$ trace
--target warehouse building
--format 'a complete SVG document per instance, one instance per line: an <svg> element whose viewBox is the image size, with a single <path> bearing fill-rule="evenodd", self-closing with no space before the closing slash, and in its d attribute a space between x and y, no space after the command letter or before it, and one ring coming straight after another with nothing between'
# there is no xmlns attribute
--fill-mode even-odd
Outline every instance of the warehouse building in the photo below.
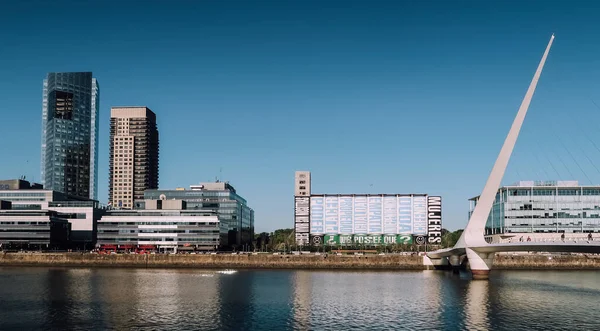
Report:
<svg viewBox="0 0 600 331"><path fill-rule="evenodd" d="M441 243L441 233L442 223L441 206L442 202L441 197L424 194L315 194L311 192L311 174L307 171L298 171L295 175L295 202L294 221L296 241L299 245L372 246L399 244L429 244L436 245Z"/></svg>

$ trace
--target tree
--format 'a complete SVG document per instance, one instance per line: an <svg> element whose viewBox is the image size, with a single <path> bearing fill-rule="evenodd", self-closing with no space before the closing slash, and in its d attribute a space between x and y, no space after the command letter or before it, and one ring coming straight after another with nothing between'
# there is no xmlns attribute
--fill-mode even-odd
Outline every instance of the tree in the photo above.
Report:
<svg viewBox="0 0 600 331"><path fill-rule="evenodd" d="M270 237L268 232L263 232L259 234L255 234L255 248L259 250L260 251L264 251L268 250L268 246L270 241Z"/></svg>
<svg viewBox="0 0 600 331"><path fill-rule="evenodd" d="M464 229L460 229L453 232L451 232L445 229L442 229L442 246L446 248L454 246L460 237Z"/></svg>
<svg viewBox="0 0 600 331"><path fill-rule="evenodd" d="M287 250L295 244L294 239L294 230L290 228L291 229L280 229L276 230L270 234L270 238L269 249L279 251L283 250Z"/></svg>

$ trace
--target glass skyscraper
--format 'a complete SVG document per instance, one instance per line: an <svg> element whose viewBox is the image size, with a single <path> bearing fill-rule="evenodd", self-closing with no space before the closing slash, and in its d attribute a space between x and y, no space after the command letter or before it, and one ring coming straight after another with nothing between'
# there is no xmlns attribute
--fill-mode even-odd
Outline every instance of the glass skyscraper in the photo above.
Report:
<svg viewBox="0 0 600 331"><path fill-rule="evenodd" d="M41 177L44 188L61 192L75 196L97 199L97 179L99 99L99 86L97 80L93 78L91 72L75 72L71 73L49 73L43 83L42 131L41 152Z"/></svg>

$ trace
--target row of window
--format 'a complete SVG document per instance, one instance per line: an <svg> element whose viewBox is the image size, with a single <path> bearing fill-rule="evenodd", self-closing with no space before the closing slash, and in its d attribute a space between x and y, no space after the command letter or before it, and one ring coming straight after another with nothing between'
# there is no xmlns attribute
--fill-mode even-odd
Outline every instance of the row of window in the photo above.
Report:
<svg viewBox="0 0 600 331"><path fill-rule="evenodd" d="M10 197L8 198L15 197L45 197L46 195L46 193L18 193L14 192L16 193L0 193L0 197Z"/></svg>
<svg viewBox="0 0 600 331"><path fill-rule="evenodd" d="M561 196L584 195L600 195L600 189L585 188L583 189L527 189L511 189L507 190L508 196L531 196L529 195L538 196L552 196L557 195Z"/></svg>
<svg viewBox="0 0 600 331"><path fill-rule="evenodd" d="M210 229L208 230L184 230L162 229L153 229L155 230L147 229L99 229L97 233L118 234L126 234L149 233L169 233L192 234L218 234L219 230Z"/></svg>
<svg viewBox="0 0 600 331"><path fill-rule="evenodd" d="M98 240L99 244L109 243L132 244L137 244L137 242L141 242L170 241L176 241L175 238L143 238L133 237L131 238L103 238ZM178 240L178 244L191 243L206 243L213 244L218 242L220 238L185 238L185 240Z"/></svg>
<svg viewBox="0 0 600 331"><path fill-rule="evenodd" d="M99 226L106 225L120 226L127 225L178 225L199 226L203 225L205 226L209 225L210 226L215 226L219 223L215 222L99 222L98 224Z"/></svg>

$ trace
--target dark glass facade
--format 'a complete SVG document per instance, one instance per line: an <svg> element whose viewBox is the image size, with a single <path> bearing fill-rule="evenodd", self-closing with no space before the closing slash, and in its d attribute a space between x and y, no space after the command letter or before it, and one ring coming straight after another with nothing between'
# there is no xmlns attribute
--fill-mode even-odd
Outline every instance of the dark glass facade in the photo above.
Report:
<svg viewBox="0 0 600 331"><path fill-rule="evenodd" d="M76 196L95 199L97 195L97 149L99 102L99 87L91 72L78 72L74 73L49 73L44 81L43 89L41 177L44 188L57 191Z"/></svg>

